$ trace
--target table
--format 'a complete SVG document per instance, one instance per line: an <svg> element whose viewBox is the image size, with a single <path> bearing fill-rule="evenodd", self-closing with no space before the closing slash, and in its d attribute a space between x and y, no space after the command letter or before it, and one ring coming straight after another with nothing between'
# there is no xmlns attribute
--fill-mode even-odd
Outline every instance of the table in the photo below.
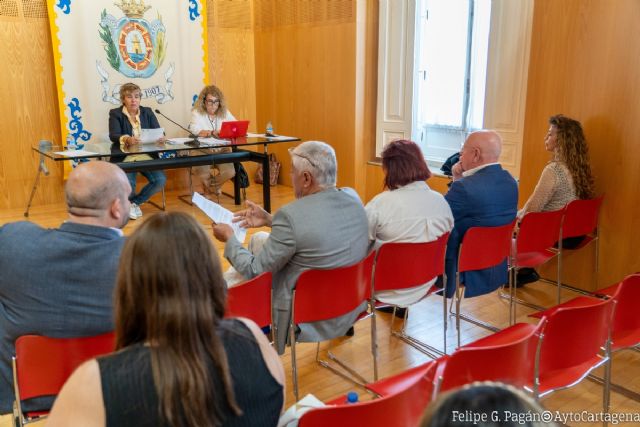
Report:
<svg viewBox="0 0 640 427"><path fill-rule="evenodd" d="M268 146L272 144L298 142L300 138L287 136L267 137L258 135L225 140L218 140L215 145L204 145L194 146L187 143L173 143L170 139L163 143L140 144L122 150L119 145L108 142L85 144L80 153L73 153L57 154L65 149L60 146L40 144L31 148L41 155L36 177L24 216L28 217L30 206L38 184L41 173L46 171L44 164L44 158L56 161L77 161L89 159L110 160L127 172L133 172L170 169L214 164L233 163L237 171L237 164L246 161L256 162L263 166L263 205L266 212L271 212ZM124 157L129 154L158 154L178 151L187 155L181 156L132 162L123 162ZM234 180L234 200L236 205L241 204L239 180ZM227 148L231 148L231 152L215 153L207 152L212 148ZM250 146L263 146L262 152L243 149Z"/></svg>

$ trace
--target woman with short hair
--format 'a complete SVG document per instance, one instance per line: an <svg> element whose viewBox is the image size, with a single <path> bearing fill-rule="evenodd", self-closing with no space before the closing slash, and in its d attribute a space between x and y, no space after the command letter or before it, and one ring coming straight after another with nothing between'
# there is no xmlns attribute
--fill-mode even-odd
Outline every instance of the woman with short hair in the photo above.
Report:
<svg viewBox="0 0 640 427"><path fill-rule="evenodd" d="M48 425L55 426L81 425L86 426L276 426L284 401L284 372L278 357L256 324L247 319L223 319L226 301L226 290L217 253L205 231L192 216L185 213L158 213L143 223L127 240L122 253L115 294L116 352L85 363L78 368L64 386L53 408Z"/></svg>
<svg viewBox="0 0 640 427"><path fill-rule="evenodd" d="M431 175L420 149L414 142L406 140L397 140L387 144L382 153L382 168L385 174L384 183L385 190L372 199L365 207L369 224L369 238L372 248L376 249L386 242L426 242L433 241L453 228L453 215L449 205L441 194L430 189L426 182ZM379 301L401 307L405 307L416 302L434 282L430 282L410 289L379 292L375 295ZM397 316L404 317L404 310L396 310Z"/></svg>
<svg viewBox="0 0 640 427"><path fill-rule="evenodd" d="M141 143L140 136L142 129L156 129L161 127L151 108L140 106L142 96L140 87L133 83L125 83L120 88L120 99L123 105L109 111L109 137L115 146L115 152L121 155L112 155L111 162L130 162L157 159L157 154L136 154L122 155L131 148ZM126 173L132 189L129 199L131 203L129 218L134 220L142 216L140 205L149 200L153 195L162 190L166 182L166 176L162 170L146 171L139 172L148 180L148 184L144 186L140 192L136 194L136 188L137 172ZM164 141L163 137L158 141Z"/></svg>

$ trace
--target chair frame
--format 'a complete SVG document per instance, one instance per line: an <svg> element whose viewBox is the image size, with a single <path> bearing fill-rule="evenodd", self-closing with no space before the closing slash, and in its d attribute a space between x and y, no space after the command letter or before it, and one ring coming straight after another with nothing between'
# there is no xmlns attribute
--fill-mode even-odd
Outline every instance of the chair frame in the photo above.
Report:
<svg viewBox="0 0 640 427"><path fill-rule="evenodd" d="M371 301L371 307L375 307L375 292L379 290L378 286L383 279L381 271L385 272L392 267L385 263L389 251L402 251L406 256L411 257L415 256L421 262L414 265L425 266L426 271L418 272L413 271L408 273L412 276L416 274L423 273L420 277L410 277L406 278L409 283L402 283L393 287L385 287L381 290L405 289L422 285L442 275L446 284L445 269L445 261L446 247L450 233L446 232L434 241L418 243L398 242L385 243L377 250L372 284ZM397 306L394 305L390 326L391 334L407 343L419 351L434 359L446 354L447 348L446 342L447 320L447 303L445 294L443 291L443 351L407 334L406 329L409 307L406 307L402 328L398 331L393 329L393 325ZM422 297L410 305L412 305L431 295L434 288L433 284ZM373 321L374 335L378 336L375 319ZM396 275L395 280L401 280Z"/></svg>
<svg viewBox="0 0 640 427"><path fill-rule="evenodd" d="M509 284L512 295L514 292L514 288L511 283L510 265L511 257L511 237L516 221L515 219L509 223L500 226L484 227L472 227L467 230L458 249L458 262L456 273L455 291L451 302L450 315L455 300L456 309L455 314L456 319L457 341L457 348L461 347L461 336L460 319L497 333L500 329L485 322L464 314L460 310L464 289L460 281L460 273L468 271L477 270L494 267L502 263L506 258ZM497 243L496 245L505 245L501 249L498 254L487 259L481 259L479 260L477 256L473 257L464 252L465 244L469 245L468 240L474 238L485 238L486 236L476 237L476 234L480 235L489 231L494 229L496 233L500 232L505 233L504 240L506 241ZM509 311L509 323L512 323L511 316L513 309L513 300L511 300ZM472 265L461 267L461 264L465 264L468 262Z"/></svg>
<svg viewBox="0 0 640 427"><path fill-rule="evenodd" d="M292 375L295 399L299 401L299 393L296 356L296 338L295 334L296 324L317 321L328 320L348 313L359 306L362 302L366 302L369 310L365 316L359 317L356 321L371 317L372 326L375 321L375 311L370 305L371 282L373 275L373 267L376 253L372 251L359 262L348 266L325 270L310 269L302 272L292 293L291 310L291 315L289 328L291 351ZM318 318L302 319L297 318L297 301L296 296L301 292L314 292L306 290L306 280L320 280L327 275L335 274L337 272L343 272L355 277L356 283L352 284L358 294L362 294L364 298L351 309L329 317L322 316ZM319 358L320 341L317 341L316 360L319 364L345 379L364 388L367 381L352 368L340 360L328 349L327 353L328 357L349 374L346 374L335 367L328 362ZM377 352L373 325L371 331L371 350L374 368L374 380L377 380ZM323 304L314 302L314 306L322 306ZM335 286L335 282L328 282L331 286Z"/></svg>

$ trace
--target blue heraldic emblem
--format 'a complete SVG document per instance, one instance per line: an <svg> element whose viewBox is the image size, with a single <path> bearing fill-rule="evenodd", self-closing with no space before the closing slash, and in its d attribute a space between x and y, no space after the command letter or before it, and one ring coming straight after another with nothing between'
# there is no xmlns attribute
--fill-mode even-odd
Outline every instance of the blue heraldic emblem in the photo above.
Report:
<svg viewBox="0 0 640 427"><path fill-rule="evenodd" d="M121 0L121 3L113 3L124 12L125 16L117 19L103 10L99 27L99 34L104 43L104 47L107 59L111 67L123 75L130 78L147 78L153 75L162 64L166 54L166 30L159 14L157 19L151 22L143 18L144 13L152 7L144 4L144 0Z"/></svg>

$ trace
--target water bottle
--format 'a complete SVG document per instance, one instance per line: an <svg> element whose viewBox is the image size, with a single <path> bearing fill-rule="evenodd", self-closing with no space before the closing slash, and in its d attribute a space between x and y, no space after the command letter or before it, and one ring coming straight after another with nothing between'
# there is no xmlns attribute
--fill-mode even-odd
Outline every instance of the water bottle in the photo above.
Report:
<svg viewBox="0 0 640 427"><path fill-rule="evenodd" d="M66 138L66 150L67 150L71 151L76 149L76 144L74 136L70 133L69 132Z"/></svg>
<svg viewBox="0 0 640 427"><path fill-rule="evenodd" d="M358 399L359 397L357 393L357 392L352 391L347 393L347 398L346 402L347 404L351 404L358 403Z"/></svg>
<svg viewBox="0 0 640 427"><path fill-rule="evenodd" d="M266 136L274 136L273 131L273 127L271 121L268 121L266 127Z"/></svg>

